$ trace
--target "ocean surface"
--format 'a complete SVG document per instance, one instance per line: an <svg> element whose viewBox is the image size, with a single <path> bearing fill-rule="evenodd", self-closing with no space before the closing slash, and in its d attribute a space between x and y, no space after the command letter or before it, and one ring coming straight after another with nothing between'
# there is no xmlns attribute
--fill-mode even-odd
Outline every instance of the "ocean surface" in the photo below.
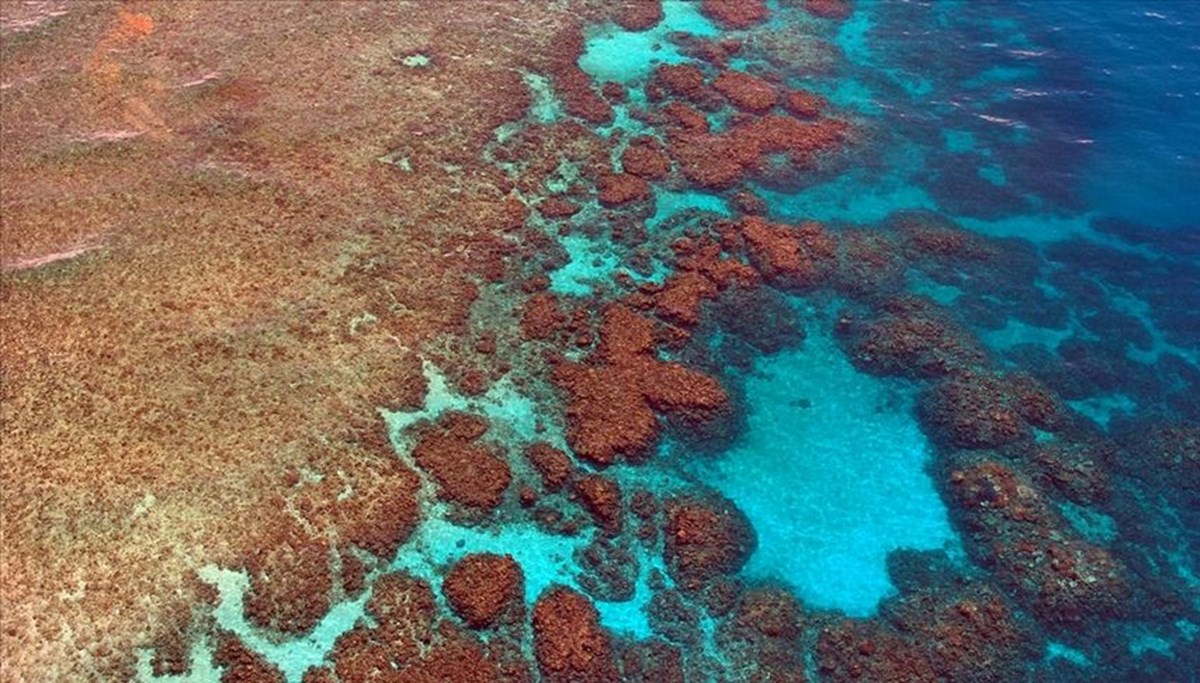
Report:
<svg viewBox="0 0 1200 683"><path fill-rule="evenodd" d="M622 531L569 532L510 499L483 523L442 497L422 503L422 519L392 561L374 568L370 581L395 572L419 578L441 596L449 567L474 554L509 555L520 565L526 612L560 585L587 597L614 643L662 642L675 649L687 680L1197 681L1200 669L1200 0L853 0L845 19L818 18L800 2L770 1L765 23L733 30L684 0L663 0L663 18L649 30L630 31L610 22L587 26L579 66L595 86L619 83L612 121L584 124L611 146L614 164L637 135L667 140L662 94L650 93L659 66L695 64L710 78L720 70L700 58L695 39L742 41L725 66L825 98L824 115L851 123L846 144L811 161L748 174L721 190L677 177L648 185L654 207L639 218L645 239L617 239L615 217L590 200L574 216L530 218L556 255L530 265L564 310L596 311L671 284L683 268L677 239L701 239L746 218L739 190L761 199L757 213L772 226L818 222L835 250L818 264L819 245L799 247L816 264L816 285L767 278L766 294L712 294L677 345L657 338L657 360L684 365L718 380L730 398L713 432L689 422L698 412L643 390L660 426L649 453L599 463L578 455L575 388L533 392L536 381L501 379L466 393L432 354L421 361L428 388L422 407L379 410L400 460L419 472L421 427L459 410L484 417L514 464L529 444L544 440L570 454L579 473L599 473L617 485ZM303 636L274 634L249 620L243 603L251 582L240 569L210 566L200 577L217 588L215 623L295 683L332 662L341 637L370 623L370 590L340 601ZM721 578L688 589L687 557L671 541L638 539L631 495L640 490L663 504L717 509L747 550ZM527 128L573 119L544 75L525 74L535 105L527 119L498 132L492 155ZM155 675L150 648L139 652L141 680L216 680L211 643L196 641L186 676ZM767 634L749 595L773 595L800 626ZM560 365L608 369L604 341L555 350ZM714 134L737 130L742 120L724 104L709 111ZM546 506L580 517L578 495L545 494ZM519 310L530 292L514 286L488 305ZM515 178L521 159L495 162ZM557 678L542 663L541 680L606 680ZM558 169L566 185L583 171ZM526 638L515 650L538 657Z"/></svg>

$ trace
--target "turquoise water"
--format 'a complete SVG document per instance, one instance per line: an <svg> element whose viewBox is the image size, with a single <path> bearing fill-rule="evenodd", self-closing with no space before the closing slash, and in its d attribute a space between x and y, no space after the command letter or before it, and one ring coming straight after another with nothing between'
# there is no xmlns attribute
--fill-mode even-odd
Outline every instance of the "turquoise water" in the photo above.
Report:
<svg viewBox="0 0 1200 683"><path fill-rule="evenodd" d="M710 37L718 35L719 31L716 26L699 12L697 4L683 0L666 0L663 4L663 20L651 30L642 32L625 31L614 25L593 29L584 54L579 60L579 66L598 82L612 81L628 84L646 78L658 64L677 64L688 60L667 37L673 32L686 32L696 36Z"/></svg>
<svg viewBox="0 0 1200 683"><path fill-rule="evenodd" d="M834 340L825 319L811 326L802 348L759 359L744 381L744 391L751 399L745 434L735 447L712 462L702 461L692 466L701 479L720 490L746 512L758 533L758 548L744 570L748 578L788 583L808 605L861 617L873 614L881 600L896 593L886 569L886 555L895 549L934 550L955 544L946 509L925 472L931 454L929 445L912 414L913 387L867 376L854 369Z"/></svg>

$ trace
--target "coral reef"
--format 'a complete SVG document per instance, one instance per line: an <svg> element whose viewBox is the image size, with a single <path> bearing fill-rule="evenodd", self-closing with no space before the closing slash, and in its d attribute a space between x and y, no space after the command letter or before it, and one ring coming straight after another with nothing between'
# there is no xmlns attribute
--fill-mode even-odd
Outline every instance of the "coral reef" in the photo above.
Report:
<svg viewBox="0 0 1200 683"><path fill-rule="evenodd" d="M559 309L556 296L547 292L540 292L530 297L523 309L521 320L521 331L526 340L543 340L552 338L565 319Z"/></svg>
<svg viewBox="0 0 1200 683"><path fill-rule="evenodd" d="M1022 674L1025 660L1039 651L1039 643L1014 610L1001 596L985 585L969 585L957 590L927 590L899 598L887 607L888 621L829 623L821 628L815 650L822 680L946 680L979 682L1005 680Z"/></svg>
<svg viewBox="0 0 1200 683"><path fill-rule="evenodd" d="M678 648L659 640L649 640L628 645L623 648L620 661L622 680L634 683L684 683L685 679L681 653Z"/></svg>
<svg viewBox="0 0 1200 683"><path fill-rule="evenodd" d="M765 20L769 13L765 0L701 0L701 12L715 21L729 28L736 29L743 29L748 28Z"/></svg>
<svg viewBox="0 0 1200 683"><path fill-rule="evenodd" d="M1193 521L1200 484L1200 371L1194 362L1200 295L1158 285L1196 282L1200 268L1156 247L1195 251L1186 241L1098 218L1093 227L1138 250L1083 237L1042 243L981 235L933 211L901 211L884 220L800 221L784 196L891 163L869 152L847 170L839 151L898 135L857 112L838 113L845 42L837 24L855 9L848 0L702 0L697 10L722 31L706 37L666 30L661 0L517 3L471 12L435 3L337 5L320 17L300 6L272 15L190 1L133 9L81 5L66 25L81 36L51 60L28 48L64 30L52 24L5 47L6 136L3 265L4 384L2 679L131 679L142 646L155 674L188 674L190 646L209 643L224 681L282 681L285 673L213 620L217 591L193 576L204 565L245 569L244 618L270 642L301 643L336 603L369 595L365 610L303 681L552 681L1061 680L1045 639L1083 646L1098 663L1164 680L1196 659L1179 647L1198 618L1188 599L1187 538L1162 520ZM857 369L896 380L883 412L912 386L938 484L973 565L961 566L942 551L890 555L895 594L861 620L806 607L784 586L756 584L743 570L757 544L754 526L734 503L698 485L690 469L743 434L749 377L762 357L794 347L820 324L831 325ZM545 586L541 567L447 536L449 554L431 562L438 587L396 568L442 540L436 527L405 554L424 505L464 533L546 533L572 550L533 606L524 604L525 580ZM589 43L612 39L641 41L657 54L653 73L601 83L584 70ZM971 168L971 178L945 177L928 196L952 213L978 199L987 211L1025 200ZM644 600L651 637L609 634L595 604ZM932 172L949 174L984 161L983 151L943 156ZM1134 629L1177 653L1134 653ZM806 27L802 36L766 23L772 8ZM584 294L560 287L566 266L583 270ZM257 36L232 57L229 36L252 24ZM1025 326L1054 341L995 342ZM48 127L39 113L60 99L70 106ZM667 433L660 463L643 465ZM81 224L104 226L105 235L79 235ZM354 34L353 52L329 36Z"/></svg>
<svg viewBox="0 0 1200 683"><path fill-rule="evenodd" d="M1129 475L1141 479L1149 479L1186 505L1193 505L1200 497L1200 428L1194 423L1157 419L1124 421L1118 424L1114 436L1122 448L1111 457L1118 468Z"/></svg>
<svg viewBox="0 0 1200 683"><path fill-rule="evenodd" d="M734 573L745 563L756 544L755 532L745 517L732 503L717 496L691 497L668 499L665 504L664 555L668 569L678 586L687 590L697 590L722 576Z"/></svg>
<svg viewBox="0 0 1200 683"><path fill-rule="evenodd" d="M449 413L433 425L425 425L412 452L413 460L436 480L441 497L468 507L487 511L498 506L511 480L511 473L508 465L495 448L480 443L476 440L488 430L488 424L483 417L461 413Z"/></svg>
<svg viewBox="0 0 1200 683"><path fill-rule="evenodd" d="M468 555L457 562L446 576L443 585L443 591L452 609L471 627L476 629L490 627L506 615L515 621L523 612L523 572L512 556L481 553Z"/></svg>
<svg viewBox="0 0 1200 683"><path fill-rule="evenodd" d="M787 591L780 588L755 588L742 593L735 608L717 632L717 641L723 656L734 664L741 676L748 680L764 680L799 683L809 680L804 672L806 668L799 641L802 632L803 618L798 601Z"/></svg>
<svg viewBox="0 0 1200 683"><path fill-rule="evenodd" d="M1062 421L1064 410L1054 395L1025 376L983 372L972 372L949 378L935 385L923 395L919 408L922 426L935 442L962 448L975 449L996 448L1031 436L1033 427L1052 430Z"/></svg>
<svg viewBox="0 0 1200 683"><path fill-rule="evenodd" d="M592 543L576 552L575 559L580 571L577 578L580 587L592 598L609 602L627 602L634 599L640 564L628 542L598 536Z"/></svg>
<svg viewBox="0 0 1200 683"><path fill-rule="evenodd" d="M602 206L610 208L638 202L644 202L651 197L649 184L643 178L630 173L602 175L599 180L599 200Z"/></svg>
<svg viewBox="0 0 1200 683"><path fill-rule="evenodd" d="M214 656L214 662L223 667L220 683L283 683L285 679L281 673L257 654L249 650L233 634L223 633L220 637Z"/></svg>
<svg viewBox="0 0 1200 683"><path fill-rule="evenodd" d="M953 321L949 316L930 301L911 296L884 300L873 317L863 317L846 311L839 320L836 329L851 361L864 372L880 375L925 378L953 376L984 364L988 358L980 343Z"/></svg>
<svg viewBox="0 0 1200 683"><path fill-rule="evenodd" d="M836 241L819 223L809 222L796 226L772 224L757 216L742 219L740 227L751 262L763 275L768 282L790 289L812 287L828 278L836 255Z"/></svg>
<svg viewBox="0 0 1200 683"><path fill-rule="evenodd" d="M561 361L555 369L555 381L567 396L568 441L577 456L599 465L611 464L621 457L638 459L647 455L660 430L656 411L702 421L711 418L725 407L728 396L715 380L680 364L660 360L656 357L653 322L622 305L614 304L605 309L600 331L600 343L597 352L584 363Z"/></svg>
<svg viewBox="0 0 1200 683"><path fill-rule="evenodd" d="M540 475L543 486L546 490L552 492L560 490L571 475L573 468L571 460L564 452L545 443L536 443L527 448L525 452L526 457Z"/></svg>
<svg viewBox="0 0 1200 683"><path fill-rule="evenodd" d="M956 459L948 476L949 489L968 534L968 548L984 566L993 569L1001 583L1043 623L1054 628L1071 627L1120 615L1126 610L1131 592L1123 565L1105 549L1087 542L1074 533L1026 477L992 459L965 456Z"/></svg>
<svg viewBox="0 0 1200 683"><path fill-rule="evenodd" d="M259 531L288 525L294 497L322 510L315 535L390 559L415 522L415 475L394 470L385 458L363 457L344 425L379 408L412 409L425 399L419 353L443 335L461 334L477 290L508 258L496 248L519 221L504 175L481 159L498 126L522 120L532 101L521 72L549 73L559 31L596 17L592 8L510 7L502 13L462 12L459 5L347 4L264 13L256 3L176 2L143 7L76 5L61 19L14 38L5 12L4 82L21 83L14 105L3 110L7 141L0 166L5 190L1 321L4 329L3 526L0 649L6 676L27 680L133 679L135 649L178 627L168 605L198 598L190 576L204 565L241 566L272 539ZM89 247L72 258L11 272L8 265L74 250ZM74 602L57 598L77 582L98 587ZM296 484L296 472L324 478L325 485ZM61 79L37 75L61 67Z"/></svg>
<svg viewBox="0 0 1200 683"><path fill-rule="evenodd" d="M670 160L659 142L654 138L647 136L639 136L632 139L621 156L621 163L623 172L650 180L659 180L665 178L671 170Z"/></svg>
<svg viewBox="0 0 1200 683"><path fill-rule="evenodd" d="M620 532L624 512L620 489L617 483L611 479L597 474L589 474L578 478L574 483L574 490L583 506L593 516L600 527L610 533Z"/></svg>
<svg viewBox="0 0 1200 683"><path fill-rule="evenodd" d="M244 608L248 621L261 627L294 634L300 634L309 631L329 609L334 578L329 567L330 547L320 539L307 538L305 531L293 522L282 530L267 544L263 553L249 558L246 568L252 579L250 589L245 597Z"/></svg>
<svg viewBox="0 0 1200 683"><path fill-rule="evenodd" d="M615 683L619 678L611 639L599 624L596 609L587 598L565 587L557 586L550 588L538 598L533 610L532 625L534 636L534 649L539 669L544 679L552 683Z"/></svg>
<svg viewBox="0 0 1200 683"><path fill-rule="evenodd" d="M651 28L658 24L663 18L663 12L661 0L626 0L618 5L613 16L615 22L627 31L643 31Z"/></svg>
<svg viewBox="0 0 1200 683"><path fill-rule="evenodd" d="M804 7L806 11L815 16L828 19L843 20L849 17L853 10L851 0L804 0Z"/></svg>
<svg viewBox="0 0 1200 683"><path fill-rule="evenodd" d="M758 77L740 71L724 70L713 81L712 86L729 100L732 105L743 110L759 114L765 113L772 109L778 100L778 95L775 88L769 83Z"/></svg>

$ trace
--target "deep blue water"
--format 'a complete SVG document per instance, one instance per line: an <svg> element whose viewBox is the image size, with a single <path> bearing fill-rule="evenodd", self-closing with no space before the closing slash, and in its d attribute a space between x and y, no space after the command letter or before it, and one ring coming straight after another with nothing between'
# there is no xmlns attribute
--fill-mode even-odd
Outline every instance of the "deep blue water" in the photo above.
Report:
<svg viewBox="0 0 1200 683"><path fill-rule="evenodd" d="M1040 24L1055 52L1047 58L1074 62L1082 75L1078 85L1049 82L1049 97L1067 110L1082 109L1088 112L1086 132L1092 141L1077 179L1090 209L1155 228L1174 230L1200 230L1200 117L1196 114L1200 101L1200 3L1193 0L1101 1L1088 3L1065 0L1026 0L1011 4L1027 15L1025 21Z"/></svg>

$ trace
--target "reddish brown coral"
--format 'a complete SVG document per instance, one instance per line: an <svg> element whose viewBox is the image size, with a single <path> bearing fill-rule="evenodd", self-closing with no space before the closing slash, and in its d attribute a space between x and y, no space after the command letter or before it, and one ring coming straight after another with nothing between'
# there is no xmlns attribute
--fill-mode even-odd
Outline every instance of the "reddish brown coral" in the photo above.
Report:
<svg viewBox="0 0 1200 683"><path fill-rule="evenodd" d="M599 200L602 205L610 208L647 200L651 195L650 186L642 177L628 173L603 175L599 181Z"/></svg>
<svg viewBox="0 0 1200 683"><path fill-rule="evenodd" d="M823 97L807 91L794 90L789 92L783 97L782 105L786 111L797 118L808 119L817 118L827 106L827 102Z"/></svg>
<svg viewBox="0 0 1200 683"><path fill-rule="evenodd" d="M696 325L700 320L702 302L716 298L720 291L732 285L747 289L756 287L760 278L754 269L736 260L722 257L720 245L708 237L698 240L683 237L672 245L678 260L678 272L653 291L653 305L658 316L667 322L687 328ZM676 336L678 343L686 342L686 336Z"/></svg>
<svg viewBox="0 0 1200 683"><path fill-rule="evenodd" d="M360 469L348 463L342 465L342 486L352 486L353 496L338 501L331 511L327 505L316 503L315 510L329 511L331 524L338 529L339 546L356 546L385 561L390 560L415 527L419 518L416 502L420 483L416 473L395 458L389 443L385 449L382 444L377 447L379 458L375 466Z"/></svg>
<svg viewBox="0 0 1200 683"><path fill-rule="evenodd" d="M707 122L697 113L678 103L673 103L663 110L674 127L670 132L668 149L686 178L697 185L710 189L727 189L737 184L748 174L765 174L778 159L771 155L780 155L790 169L810 168L820 155L841 145L848 135L849 124L833 119L824 119L813 122L803 122L789 116L770 115L737 122L730 129L719 134L707 134ZM771 171L777 175L787 169L777 169Z"/></svg>
<svg viewBox="0 0 1200 683"><path fill-rule="evenodd" d="M600 332L600 348L586 364L563 362L555 370L555 381L568 395L568 441L578 456L598 464L610 464L622 456L637 457L646 455L660 429L655 410L701 420L711 416L726 407L727 395L716 380L678 364L659 360L654 353L655 336L653 322L622 305L612 305L605 310Z"/></svg>
<svg viewBox="0 0 1200 683"><path fill-rule="evenodd" d="M601 125L610 123L613 119L613 111L611 105L597 93L590 78L574 61L564 62L555 65L553 73L554 86L562 101L566 112L589 123ZM573 31L570 40L582 41L582 36ZM576 54L582 54L581 45Z"/></svg>
<svg viewBox="0 0 1200 683"><path fill-rule="evenodd" d="M699 134L708 132L710 127L707 117L696 109L680 102L671 102L662 108L662 114L666 124L676 129L676 132ZM677 136L675 140L681 140Z"/></svg>
<svg viewBox="0 0 1200 683"><path fill-rule="evenodd" d="M681 271L694 271L701 274L722 289L731 286L746 288L756 287L761 281L760 275L754 268L735 259L723 257L721 244L707 237L698 240L682 239L672 245L678 259L678 266ZM735 228L731 233L740 237Z"/></svg>
<svg viewBox="0 0 1200 683"><path fill-rule="evenodd" d="M523 574L519 564L510 556L482 553L468 555L459 560L447 575L443 584L443 591L452 609L472 628L484 628L494 625L505 613L516 616L523 604Z"/></svg>
<svg viewBox="0 0 1200 683"><path fill-rule="evenodd" d="M923 427L939 442L965 448L994 448L1030 435L1030 424L1043 428L1053 427L1061 419L1062 409L1054 396L1025 376L998 373L972 372L951 378L935 386L923 396L919 412Z"/></svg>
<svg viewBox="0 0 1200 683"><path fill-rule="evenodd" d="M625 172L650 180L660 179L666 177L670 170L670 161L661 144L654 138L647 136L640 136L630 141L621 158L621 165Z"/></svg>
<svg viewBox="0 0 1200 683"><path fill-rule="evenodd" d="M346 595L352 599L357 598L367 586L367 576L369 569L366 563L357 556L351 553L343 553L340 558L341 564L341 579L343 589Z"/></svg>
<svg viewBox="0 0 1200 683"><path fill-rule="evenodd" d="M526 457L540 474L544 488L549 491L556 491L562 488L570 476L573 469L570 459L564 452L545 443L536 443L527 448L525 452Z"/></svg>
<svg viewBox="0 0 1200 683"><path fill-rule="evenodd" d="M539 597L533 611L534 648L540 670L545 680L551 683L614 683L619 679L609 636L599 624L597 610L586 597L567 588L556 585Z"/></svg>
<svg viewBox="0 0 1200 683"><path fill-rule="evenodd" d="M546 292L533 295L526 303L522 311L521 324L522 336L528 340L544 340L551 339L565 320L565 316L559 310L556 295Z"/></svg>
<svg viewBox="0 0 1200 683"><path fill-rule="evenodd" d="M748 559L756 544L754 531L742 512L729 501L718 498L703 498L691 496L669 500L665 507L666 518L664 554L668 569L680 588L694 591L723 575L735 573Z"/></svg>
<svg viewBox="0 0 1200 683"><path fill-rule="evenodd" d="M849 17L852 12L852 5L851 0L805 0L805 9L811 14L818 17L837 20L843 20Z"/></svg>
<svg viewBox="0 0 1200 683"><path fill-rule="evenodd" d="M747 591L740 596L730 616L720 625L717 635L717 642L725 659L731 662L747 680L766 680L793 683L805 683L803 653L797 641L800 634L801 614L797 600L785 590L776 588L758 588Z"/></svg>
<svg viewBox="0 0 1200 683"><path fill-rule="evenodd" d="M421 468L430 474L437 483L440 497L477 509L490 510L499 504L511 479L509 467L493 448L474 442L487 430L487 423L482 417L453 413L443 417L437 424L425 427L411 455Z"/></svg>
<svg viewBox="0 0 1200 683"><path fill-rule="evenodd" d="M755 119L733 129L729 134L755 141L762 153L788 153L794 164L810 164L814 155L837 147L848 137L850 125L840 120L827 118L816 121L801 121L790 116L771 115Z"/></svg>
<svg viewBox="0 0 1200 683"><path fill-rule="evenodd" d="M247 562L247 570L251 577L250 589L245 596L244 609L248 620L258 626L294 634L303 633L313 628L329 609L334 578L329 565L329 546L324 539L312 538L296 522L285 531L281 530L261 554L251 556Z"/></svg>
<svg viewBox="0 0 1200 683"><path fill-rule="evenodd" d="M625 0L616 10L613 17L614 21L627 31L644 31L658 24L663 19L663 12L661 0Z"/></svg>
<svg viewBox="0 0 1200 683"><path fill-rule="evenodd" d="M712 281L695 271L683 271L671 277L655 298L656 312L665 320L679 325L692 326L698 323L700 318L700 305L703 300L715 298L719 290Z"/></svg>
<svg viewBox="0 0 1200 683"><path fill-rule="evenodd" d="M547 125L530 125L522 128L493 151L496 161L511 165L517 175L513 184L526 195L544 195L547 191L546 183L556 175L561 164L567 163L578 169L581 181L590 185L601 172L607 171L610 165L608 142L583 123L569 120Z"/></svg>
<svg viewBox="0 0 1200 683"><path fill-rule="evenodd" d="M281 672L260 656L246 647L237 637L230 633L221 633L213 661L222 667L221 683L284 683L285 679Z"/></svg>
<svg viewBox="0 0 1200 683"><path fill-rule="evenodd" d="M758 77L739 71L727 70L721 72L713 82L713 87L720 92L737 108L756 113L763 113L770 110L776 104L778 97L776 90L771 84Z"/></svg>
<svg viewBox="0 0 1200 683"><path fill-rule="evenodd" d="M617 483L611 479L598 474L591 474L580 478L575 484L575 491L583 505L602 528L614 533L620 530L623 511L620 488Z"/></svg>
<svg viewBox="0 0 1200 683"><path fill-rule="evenodd" d="M759 161L760 149L754 140L743 139L730 135L691 134L671 137L670 151L686 178L700 187L717 190L727 189L741 182L747 170Z"/></svg>
<svg viewBox="0 0 1200 683"><path fill-rule="evenodd" d="M1039 643L1001 596L989 587L969 585L960 590L926 590L897 599L888 609L892 622L844 620L821 628L815 650L823 680L921 680L949 680L976 683L1019 678L1023 675L1025 660L1038 651Z"/></svg>
<svg viewBox="0 0 1200 683"><path fill-rule="evenodd" d="M549 59L548 69L567 113L594 124L605 124L612 120L612 110L608 102L599 96L588 75L579 68L578 61L584 50L585 40L581 25L577 23L563 26L552 38L552 46Z"/></svg>
<svg viewBox="0 0 1200 683"><path fill-rule="evenodd" d="M836 251L836 244L832 236L819 223L809 222L794 226L771 224L757 215L742 219L741 228L751 261L768 281L791 287L811 287L825 278L832 267Z"/></svg>
<svg viewBox="0 0 1200 683"><path fill-rule="evenodd" d="M567 218L577 213L580 209L579 205L575 203L560 197L549 197L538 204L537 209L545 218L554 219Z"/></svg>
<svg viewBox="0 0 1200 683"><path fill-rule="evenodd" d="M705 78L703 72L693 64L665 64L657 67L654 73L654 84L661 87L667 92L676 97L687 99L698 99L702 94L705 87Z"/></svg>
<svg viewBox="0 0 1200 683"><path fill-rule="evenodd" d="M765 637L792 639L799 635L802 617L800 606L795 597L783 589L773 588L760 588L745 592L733 617L736 624L743 629L751 629Z"/></svg>
<svg viewBox="0 0 1200 683"><path fill-rule="evenodd" d="M608 101L616 103L621 103L627 101L627 95L624 87L616 82L611 81L604 83L601 89L601 93Z"/></svg>
<svg viewBox="0 0 1200 683"><path fill-rule="evenodd" d="M940 377L964 372L983 365L987 359L986 353L977 341L930 301L912 297L900 297L883 302L881 316L866 321L845 315L838 323L837 331L846 345L851 361L860 369L874 374L926 378Z"/></svg>
<svg viewBox="0 0 1200 683"><path fill-rule="evenodd" d="M1025 374L1010 372L1002 376L1006 385L1004 391L1017 412L1031 425L1041 429L1053 431L1063 426L1066 419L1067 410L1057 395L1039 381Z"/></svg>
<svg viewBox="0 0 1200 683"><path fill-rule="evenodd" d="M244 604L248 619L259 626L291 633L302 633L312 628L328 609L335 577L329 558L335 550L345 558L354 546L389 561L414 528L418 518L416 499L420 479L398 460L378 425L370 424L353 430L339 454L339 477L301 485L297 476L291 498L292 510L304 518L304 523L292 519L260 532L258 539L263 550L248 557L245 564L252 580ZM348 489L353 494L345 497L337 495Z"/></svg>
<svg viewBox="0 0 1200 683"><path fill-rule="evenodd" d="M1104 549L1084 541L1050 505L1027 477L995 461L968 457L962 458L949 475L949 489L970 533L968 549L984 566L994 566L999 580L1045 624L1061 627L1072 625L1091 618L1109 618L1123 613L1130 593L1124 566Z"/></svg>
<svg viewBox="0 0 1200 683"><path fill-rule="evenodd" d="M732 198L734 208L740 213L750 215L763 215L767 213L769 209L767 202L760 196L747 190L743 190L735 193Z"/></svg>
<svg viewBox="0 0 1200 683"><path fill-rule="evenodd" d="M374 629L361 624L339 638L330 657L333 672L342 683L376 681L381 679L417 683L433 683L443 681L462 681L466 683L492 683L528 680L528 673L520 667L502 669L496 655L500 648L488 651L474 638L445 625L435 630L433 621L436 617L437 608L432 591L425 582L402 575L387 575L377 583L374 594L366 608L379 625Z"/></svg>
<svg viewBox="0 0 1200 683"><path fill-rule="evenodd" d="M745 29L765 20L769 14L768 9L764 0L703 0L701 4L701 12L708 17L730 29Z"/></svg>
<svg viewBox="0 0 1200 683"><path fill-rule="evenodd" d="M727 68L730 58L738 54L743 49L743 42L739 40L726 38L720 40L699 38L693 35L677 41L684 50L685 54L708 63L719 69Z"/></svg>
<svg viewBox="0 0 1200 683"><path fill-rule="evenodd" d="M375 582L372 595L366 606L366 610L377 623L383 637L399 640L398 636L408 636L403 641L396 644L403 647L396 653L402 656L415 655L419 649L418 642L431 639L433 622L438 610L432 588L423 580L401 573L391 573L383 576Z"/></svg>
<svg viewBox="0 0 1200 683"><path fill-rule="evenodd" d="M371 398L375 404L394 410L416 410L422 406L427 390L427 381L423 374L421 359L415 354L405 354L396 358L394 365L380 372L381 378L388 376L380 390Z"/></svg>

